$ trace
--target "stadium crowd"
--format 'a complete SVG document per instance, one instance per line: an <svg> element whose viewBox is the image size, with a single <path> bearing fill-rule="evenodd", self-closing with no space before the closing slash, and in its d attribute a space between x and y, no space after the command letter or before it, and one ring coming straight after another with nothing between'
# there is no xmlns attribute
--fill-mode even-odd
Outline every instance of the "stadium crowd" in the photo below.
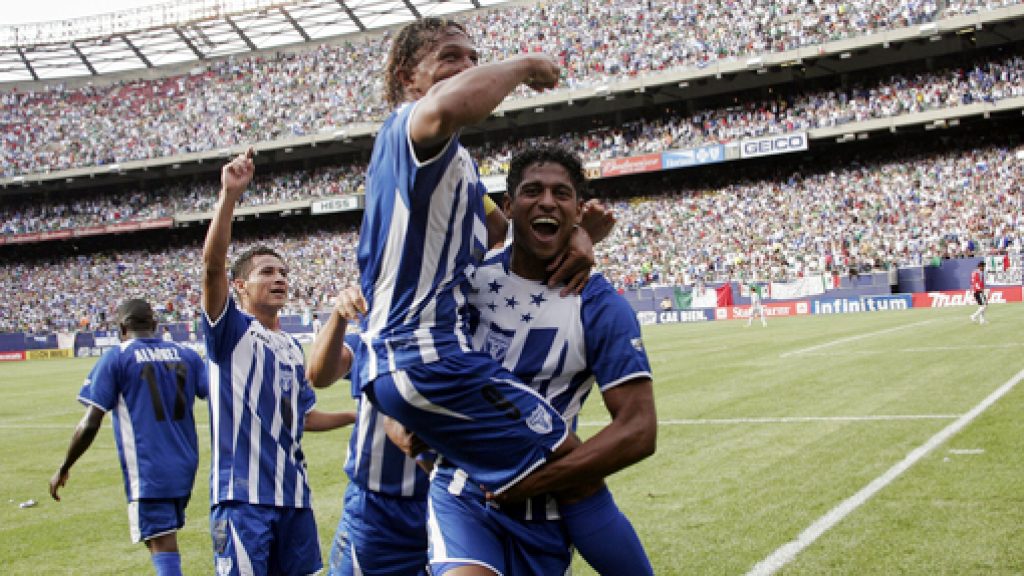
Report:
<svg viewBox="0 0 1024 576"><path fill-rule="evenodd" d="M379 121L386 113L379 78L390 35L387 31L304 51L219 60L178 76L81 87L49 84L36 89L0 91L0 175L11 176L219 149L240 142L265 141L334 130L357 121ZM790 0L769 3L752 0L695 2L680 0L613 1L609 2L565 1L527 5L511 5L464 15L469 29L483 31L477 40L485 59L498 59L526 51L545 51L558 57L565 73L564 84L568 89L607 83L619 78L685 67L705 67L715 62L782 50L931 21L941 17L997 8L1020 0L983 1L859 0L837 3Z"/></svg>
<svg viewBox="0 0 1024 576"><path fill-rule="evenodd" d="M690 116L672 109L654 119L642 119L611 127L601 127L567 133L553 140L578 152L587 160L592 161L779 133L805 130L985 101L1024 96L1024 57L1014 54L997 61L981 61L972 66L911 75L893 75L881 81L839 89L778 96L770 101L760 100L701 111ZM206 185L170 184L150 190L98 195L69 202L42 202L35 198L18 202L6 202L0 209L0 234L16 234L92 226L106 223L170 217L176 214L210 211L213 203ZM250 206L273 204L306 198L316 198L362 191L365 165L357 163L314 170L279 173L257 181L244 203ZM483 174L504 174L512 152L538 140L526 139L481 146L474 151Z"/></svg>
<svg viewBox="0 0 1024 576"><path fill-rule="evenodd" d="M749 278L781 280L817 273L849 274L900 266L931 265L936 259L988 254L1001 251L1020 252L1024 246L1024 194L1016 184L1024 180L1024 147L991 146L875 162L848 163L806 174L794 173L769 179L734 181L724 185L692 185L645 197L603 199L616 211L619 223L611 238L597 247L598 266L619 289ZM126 297L143 297L159 303L167 320L190 320L198 310L199 246L195 244L3 263L0 267L0 288L7 296L0 305L0 331L65 329L108 326L114 304ZM290 313L329 308L331 298L356 278L355 249L358 235L355 227L327 230L322 219L312 218L303 230L240 242L232 248L240 251L261 241L278 247L292 264Z"/></svg>

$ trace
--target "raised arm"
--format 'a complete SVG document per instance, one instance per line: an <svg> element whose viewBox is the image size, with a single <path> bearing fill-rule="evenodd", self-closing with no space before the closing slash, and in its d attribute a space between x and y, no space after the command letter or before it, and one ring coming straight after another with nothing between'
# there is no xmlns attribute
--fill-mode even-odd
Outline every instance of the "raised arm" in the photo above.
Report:
<svg viewBox="0 0 1024 576"><path fill-rule="evenodd" d="M612 418L611 423L562 458L549 463L496 498L500 501L521 499L537 494L562 490L581 484L598 481L653 454L656 447L657 424L652 381L648 378L642 377L621 384L605 392L602 397Z"/></svg>
<svg viewBox="0 0 1024 576"><path fill-rule="evenodd" d="M475 124L487 118L496 107L521 83L539 91L557 86L559 67L551 56L539 53L519 55L509 59L470 68L450 78L434 84L420 100L411 120L410 135L417 150L432 150L445 142L460 128Z"/></svg>
<svg viewBox="0 0 1024 576"><path fill-rule="evenodd" d="M229 288L227 273L227 254L231 238L232 219L235 206L253 177L254 169L253 157L254 151L251 147L245 154L241 154L222 168L221 179L222 185L203 247L202 306L208 316L212 319L218 318L226 305Z"/></svg>
<svg viewBox="0 0 1024 576"><path fill-rule="evenodd" d="M307 376L314 387L321 388L329 386L346 375L351 368L353 359L351 351L343 345L348 322L355 319L366 311L366 303L358 286L349 286L337 297L336 304L328 321L317 335L313 343L310 359L307 366Z"/></svg>
<svg viewBox="0 0 1024 576"><path fill-rule="evenodd" d="M49 484L49 491L52 498L60 502L59 489L65 485L71 468L74 464L90 447L100 427L105 412L96 406L89 406L74 432L64 461L51 478Z"/></svg>

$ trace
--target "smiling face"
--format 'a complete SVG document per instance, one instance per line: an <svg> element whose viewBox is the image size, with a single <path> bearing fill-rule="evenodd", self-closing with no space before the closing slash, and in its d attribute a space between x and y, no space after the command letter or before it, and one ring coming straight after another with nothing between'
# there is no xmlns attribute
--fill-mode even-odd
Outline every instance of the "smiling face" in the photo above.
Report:
<svg viewBox="0 0 1024 576"><path fill-rule="evenodd" d="M522 178L511 197L505 196L505 214L512 222L515 233L512 264L513 271L526 278L542 281L547 275L545 268L567 245L580 214L580 201L568 170L557 161L541 160L526 166L522 172Z"/></svg>
<svg viewBox="0 0 1024 576"><path fill-rule="evenodd" d="M259 316L261 311L275 314L287 304L288 294L288 268L279 257L269 254L258 254L252 257L250 269L245 277L233 281L242 303L242 308L255 315Z"/></svg>
<svg viewBox="0 0 1024 576"><path fill-rule="evenodd" d="M422 54L415 65L408 69L399 72L404 87L407 100L417 100L423 97L432 86L477 65L480 58L475 47L467 35L457 27L451 26L437 33L435 39L421 48Z"/></svg>

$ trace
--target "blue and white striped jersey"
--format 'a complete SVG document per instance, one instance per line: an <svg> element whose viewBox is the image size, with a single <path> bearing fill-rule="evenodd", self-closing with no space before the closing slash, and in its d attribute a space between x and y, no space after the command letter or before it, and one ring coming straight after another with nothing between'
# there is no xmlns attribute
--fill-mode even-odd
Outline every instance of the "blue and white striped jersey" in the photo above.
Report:
<svg viewBox="0 0 1024 576"><path fill-rule="evenodd" d="M363 340L368 345L361 378L365 385L380 374L415 365L432 362L445 355L470 351L465 325L466 307L466 272L484 253L486 238L483 202L484 191L474 162L455 134L438 155L425 161L417 160L409 134L409 123L416 103L399 108L384 123L376 139L368 171L365 208L358 249L361 288L370 310L362 325Z"/></svg>
<svg viewBox="0 0 1024 576"><path fill-rule="evenodd" d="M471 280L474 290L470 296L472 341L474 348L489 354L548 400L574 427L581 408L595 382L602 391L637 378L651 378L650 366L642 344L640 329L632 308L601 274L593 274L580 296L560 297L560 288L548 288L545 284L517 276L509 270L512 246L508 244L503 248L492 251L475 271ZM527 502L525 509L519 511L509 506L502 507L509 513L529 519L558 517L554 500L540 497ZM457 473L453 478L457 482L464 482ZM538 516L539 510L545 510L545 516Z"/></svg>
<svg viewBox="0 0 1024 576"><path fill-rule="evenodd" d="M390 496L425 500L429 484L428 476L417 464L415 460L408 457L387 438L383 425L383 417L361 391L358 374L359 363L362 359L363 347L359 334L346 334L345 344L353 353L353 364L350 373L352 397L357 399L357 414L350 439L344 469L350 480L366 490Z"/></svg>
<svg viewBox="0 0 1024 576"><path fill-rule="evenodd" d="M287 333L269 330L252 316L239 310L233 298L229 296L221 317L213 321L204 314L204 328L207 344L211 441L211 507L225 500L280 507L311 508L311 500L306 473L306 464L300 443L306 415L315 405L315 395L306 378L303 351L297 340Z"/></svg>
<svg viewBox="0 0 1024 576"><path fill-rule="evenodd" d="M105 353L90 372L79 393L79 401L112 413L114 434L128 500L133 501L143 498L180 498L191 494L198 463L198 448L193 409L195 397L205 398L208 394L203 359L194 351L158 338L139 338L125 341Z"/></svg>

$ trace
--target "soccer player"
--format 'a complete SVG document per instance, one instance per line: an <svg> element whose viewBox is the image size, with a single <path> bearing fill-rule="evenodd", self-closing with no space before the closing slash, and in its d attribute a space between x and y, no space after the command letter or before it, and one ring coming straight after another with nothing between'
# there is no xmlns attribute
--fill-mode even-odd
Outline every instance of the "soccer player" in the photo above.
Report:
<svg viewBox="0 0 1024 576"><path fill-rule="evenodd" d="M762 287L759 285L752 282L749 284L750 298L750 314L748 318L748 322L747 327L750 327L754 318L755 314L759 316L763 327L767 326L761 292Z"/></svg>
<svg viewBox="0 0 1024 576"><path fill-rule="evenodd" d="M60 501L58 491L67 482L71 467L91 445L106 413L113 412L113 427L128 503L129 524L132 542L145 542L158 576L182 574L176 534L183 526L198 464L198 450L193 408L195 397L206 398L206 374L202 359L193 351L155 336L157 323L151 306L145 300L133 299L122 303L117 310L121 344L108 350L94 366L77 397L87 408L72 437L65 460L50 480L50 493L54 500Z"/></svg>
<svg viewBox="0 0 1024 576"><path fill-rule="evenodd" d="M545 286L548 265L564 247L579 217L586 180L579 159L562 148L536 148L518 154L511 160L504 209L514 228L513 242L489 253L472 277L472 346L489 354L549 401L568 422L574 422L596 380L612 419L611 423L566 456L547 465L498 496L500 508L489 503L474 478L449 463L442 454L430 488L431 563L435 575L453 573L456 568L472 565L479 574L568 574L573 551L561 520L590 514L594 498L578 504L559 504L547 493L601 479L654 453L657 426L650 369L633 309L600 274L593 274L580 295L561 298L557 290ZM609 515L589 518L595 532L614 525L603 537L605 551L612 557L629 547L643 551L637 535L602 486L599 499ZM650 564L625 566L617 574L652 574ZM543 495L523 501L525 496Z"/></svg>
<svg viewBox="0 0 1024 576"><path fill-rule="evenodd" d="M361 324L365 352L358 377L368 397L378 409L421 436L424 441L495 493L501 493L552 458L563 456L581 443L569 432L559 412L486 354L472 351L467 330L467 274L483 254L486 230L483 192L476 166L457 137L460 129L485 119L520 83L538 91L555 87L560 71L553 57L535 52L478 67L478 54L465 29L451 19L427 18L406 25L396 36L389 55L385 80L389 102L401 106L386 119L376 139L368 171L366 202L358 252L362 288L369 310ZM609 548L584 518L566 524L582 554L601 574L624 573L622 564L603 565L586 554L590 548ZM579 488L565 499L590 495L597 504L601 483ZM589 277L589 268L571 278L568 289ZM637 558L623 562L631 566L647 561L641 548ZM547 283L557 286L560 276L554 273Z"/></svg>
<svg viewBox="0 0 1024 576"><path fill-rule="evenodd" d="M323 568L301 442L303 430L324 431L351 424L355 415L350 412L325 413L314 409L315 395L306 378L303 350L295 338L281 330L278 316L288 299L288 269L279 253L263 245L240 254L232 266L230 288L226 263L234 208L253 177L252 149L224 166L221 177L222 186L203 249L202 303L210 377L211 467L211 530L217 576L278 574L289 575L313 574ZM239 298L239 307L230 293L231 286Z"/></svg>
<svg viewBox="0 0 1024 576"><path fill-rule="evenodd" d="M984 277L985 269L985 261L981 260L978 264L976 269L971 272L971 288L975 299L979 307L970 317L971 321L981 324L987 323L985 316L985 312L987 308L987 297L985 293L985 281Z"/></svg>

